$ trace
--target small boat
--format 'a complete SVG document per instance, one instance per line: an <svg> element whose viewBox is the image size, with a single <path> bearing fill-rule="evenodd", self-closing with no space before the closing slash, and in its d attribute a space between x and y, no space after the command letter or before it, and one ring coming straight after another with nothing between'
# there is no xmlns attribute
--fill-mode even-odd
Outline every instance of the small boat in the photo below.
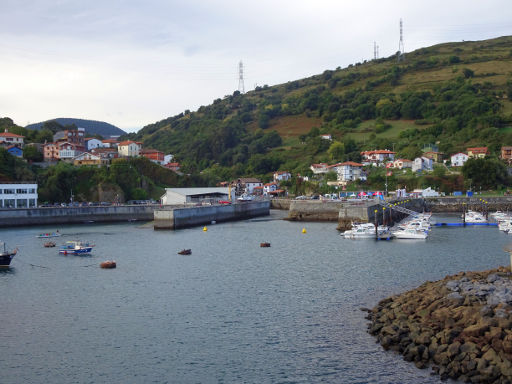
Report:
<svg viewBox="0 0 512 384"><path fill-rule="evenodd" d="M191 255L191 249L184 249L180 251L179 250L178 254L183 255Z"/></svg>
<svg viewBox="0 0 512 384"><path fill-rule="evenodd" d="M9 267L12 260L17 253L18 249L17 248L11 251L7 250L6 245L4 242L0 241L0 267L6 268Z"/></svg>
<svg viewBox="0 0 512 384"><path fill-rule="evenodd" d="M116 262L113 260L108 260L100 263L100 267L104 269L111 269L116 268Z"/></svg>
<svg viewBox="0 0 512 384"><path fill-rule="evenodd" d="M70 254L74 255L85 254L90 253L92 250L92 246L87 243L83 243L82 241L68 241L62 246L61 247L59 251L59 254L63 254L65 255Z"/></svg>
<svg viewBox="0 0 512 384"><path fill-rule="evenodd" d="M51 241L47 242L46 241L43 245L48 248L49 247L55 247L56 245L56 243Z"/></svg>
<svg viewBox="0 0 512 384"><path fill-rule="evenodd" d="M412 228L408 228L408 229L393 231L392 234L396 239L425 239L429 236L427 231L419 230Z"/></svg>
<svg viewBox="0 0 512 384"><path fill-rule="evenodd" d="M269 247L272 245L268 242L262 242L261 244L260 242L260 247Z"/></svg>
<svg viewBox="0 0 512 384"><path fill-rule="evenodd" d="M54 232L48 233L42 233L36 236L38 238L47 238L58 237L62 236L60 232L58 231Z"/></svg>

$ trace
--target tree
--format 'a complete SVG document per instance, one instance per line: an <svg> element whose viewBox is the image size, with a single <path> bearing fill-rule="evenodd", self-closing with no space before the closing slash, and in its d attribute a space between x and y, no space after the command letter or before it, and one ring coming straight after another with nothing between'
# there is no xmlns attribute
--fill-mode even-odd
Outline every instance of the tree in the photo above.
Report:
<svg viewBox="0 0 512 384"><path fill-rule="evenodd" d="M328 150L328 153L331 159L331 160L338 161L342 159L342 158L345 153L345 148L344 144L338 141L334 141L330 146Z"/></svg>
<svg viewBox="0 0 512 384"><path fill-rule="evenodd" d="M483 189L495 189L501 186L509 186L509 179L506 167L503 163L496 159L480 158L476 159L472 158L467 161L462 168L462 173L466 179L470 179L473 185L478 188L479 187Z"/></svg>
<svg viewBox="0 0 512 384"><path fill-rule="evenodd" d="M43 154L40 152L38 150L34 145L28 145L24 147L23 153L23 157L28 160L31 161L39 162L43 160Z"/></svg>
<svg viewBox="0 0 512 384"><path fill-rule="evenodd" d="M463 74L466 79L469 78L475 77L474 76L474 72L468 68L464 68L463 70Z"/></svg>

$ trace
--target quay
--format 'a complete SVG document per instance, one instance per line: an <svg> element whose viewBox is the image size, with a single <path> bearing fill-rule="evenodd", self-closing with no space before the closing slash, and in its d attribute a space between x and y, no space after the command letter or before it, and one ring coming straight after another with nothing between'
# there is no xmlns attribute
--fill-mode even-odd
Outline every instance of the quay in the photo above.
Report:
<svg viewBox="0 0 512 384"><path fill-rule="evenodd" d="M154 229L178 229L209 224L213 222L221 222L247 219L270 214L270 201L255 201L227 204L185 207L176 208L171 206L167 207L165 206L154 211Z"/></svg>
<svg viewBox="0 0 512 384"><path fill-rule="evenodd" d="M33 208L0 209L0 227L39 225L72 224L95 222L112 222L135 221L149 221L153 220L153 211L160 206L156 205L115 205L116 206L80 207L55 207Z"/></svg>

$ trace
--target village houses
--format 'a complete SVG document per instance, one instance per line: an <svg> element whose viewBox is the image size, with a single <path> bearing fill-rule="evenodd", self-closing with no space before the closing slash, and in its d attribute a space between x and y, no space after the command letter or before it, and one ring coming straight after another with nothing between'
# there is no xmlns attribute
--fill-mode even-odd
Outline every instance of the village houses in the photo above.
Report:
<svg viewBox="0 0 512 384"><path fill-rule="evenodd" d="M512 160L512 146L504 146L502 147L501 148L501 154L500 158L503 160L507 161L509 164Z"/></svg>
<svg viewBox="0 0 512 384"><path fill-rule="evenodd" d="M423 157L429 158L433 160L436 163L442 163L444 155L443 153L439 152L432 151L428 151L423 154Z"/></svg>
<svg viewBox="0 0 512 384"><path fill-rule="evenodd" d="M291 179L291 175L289 172L285 171L276 171L278 172L274 172L273 177L274 182L286 181Z"/></svg>
<svg viewBox="0 0 512 384"><path fill-rule="evenodd" d="M102 160L100 156L87 152L84 152L74 158L72 163L76 166L81 166L85 165L90 166L98 166L98 167L102 165Z"/></svg>
<svg viewBox="0 0 512 384"><path fill-rule="evenodd" d="M467 154L469 158L485 158L488 153L488 148L486 147L476 147L472 148L467 148Z"/></svg>
<svg viewBox="0 0 512 384"><path fill-rule="evenodd" d="M326 163L321 163L317 164L312 164L310 167L311 171L312 169L313 174L323 174L328 172L328 164Z"/></svg>
<svg viewBox="0 0 512 384"><path fill-rule="evenodd" d="M7 127L4 132L0 133L0 146L8 147L15 146L22 148L23 148L24 144L24 136L23 136L8 132L8 131Z"/></svg>
<svg viewBox="0 0 512 384"><path fill-rule="evenodd" d="M332 165L329 167L337 173L337 181L342 184L345 184L350 181L361 180L366 180L366 174L362 170L363 164L358 163L350 161L345 162Z"/></svg>
<svg viewBox="0 0 512 384"><path fill-rule="evenodd" d="M391 167L394 168L399 169L412 168L413 164L413 161L406 159L397 159L392 162Z"/></svg>
<svg viewBox="0 0 512 384"><path fill-rule="evenodd" d="M85 138L85 146L87 151L91 151L93 149L103 147L103 144L101 140L94 138Z"/></svg>
<svg viewBox="0 0 512 384"><path fill-rule="evenodd" d="M433 160L429 158L425 157L418 157L417 159L416 157L412 165L412 171L415 172L428 171L432 171L433 169Z"/></svg>
<svg viewBox="0 0 512 384"><path fill-rule="evenodd" d="M375 166L381 165L387 161L393 161L395 156L396 152L391 151L387 150L382 150L364 151L360 153L363 158L363 165L377 165Z"/></svg>
<svg viewBox="0 0 512 384"><path fill-rule="evenodd" d="M136 142L129 140L121 142L118 145L118 152L120 157L136 157L140 155L141 147L141 143Z"/></svg>
<svg viewBox="0 0 512 384"><path fill-rule="evenodd" d="M467 154L463 153L457 153L451 156L451 166L456 167L462 167L464 164L469 158Z"/></svg>

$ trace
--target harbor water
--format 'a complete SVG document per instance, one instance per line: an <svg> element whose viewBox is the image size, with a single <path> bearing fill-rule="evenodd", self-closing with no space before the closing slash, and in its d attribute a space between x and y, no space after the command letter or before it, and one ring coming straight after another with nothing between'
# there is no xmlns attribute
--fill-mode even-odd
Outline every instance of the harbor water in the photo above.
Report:
<svg viewBox="0 0 512 384"><path fill-rule="evenodd" d="M434 227L428 240L346 240L338 234L333 223L302 223L279 220L285 213L273 211L269 217L226 223L175 231L153 231L152 226L136 222L121 224L98 225L93 223L60 228L30 227L0 230L0 239L19 249L10 269L1 271L0 383L376 383L440 383L439 378L404 361L400 355L384 351L367 332L366 314L361 308L375 306L381 299L464 270L485 270L511 262L503 248L512 242L512 237L501 232L495 227ZM58 255L58 248L43 248L44 239L35 238L38 233L58 230L64 235L56 243L78 239L94 243L93 253L86 256ZM99 267L100 262L110 259L117 261L117 269L104 270ZM192 255L177 255L178 250L192 249ZM453 217L433 217L440 221L457 220ZM270 248L260 248L260 242L271 242Z"/></svg>

